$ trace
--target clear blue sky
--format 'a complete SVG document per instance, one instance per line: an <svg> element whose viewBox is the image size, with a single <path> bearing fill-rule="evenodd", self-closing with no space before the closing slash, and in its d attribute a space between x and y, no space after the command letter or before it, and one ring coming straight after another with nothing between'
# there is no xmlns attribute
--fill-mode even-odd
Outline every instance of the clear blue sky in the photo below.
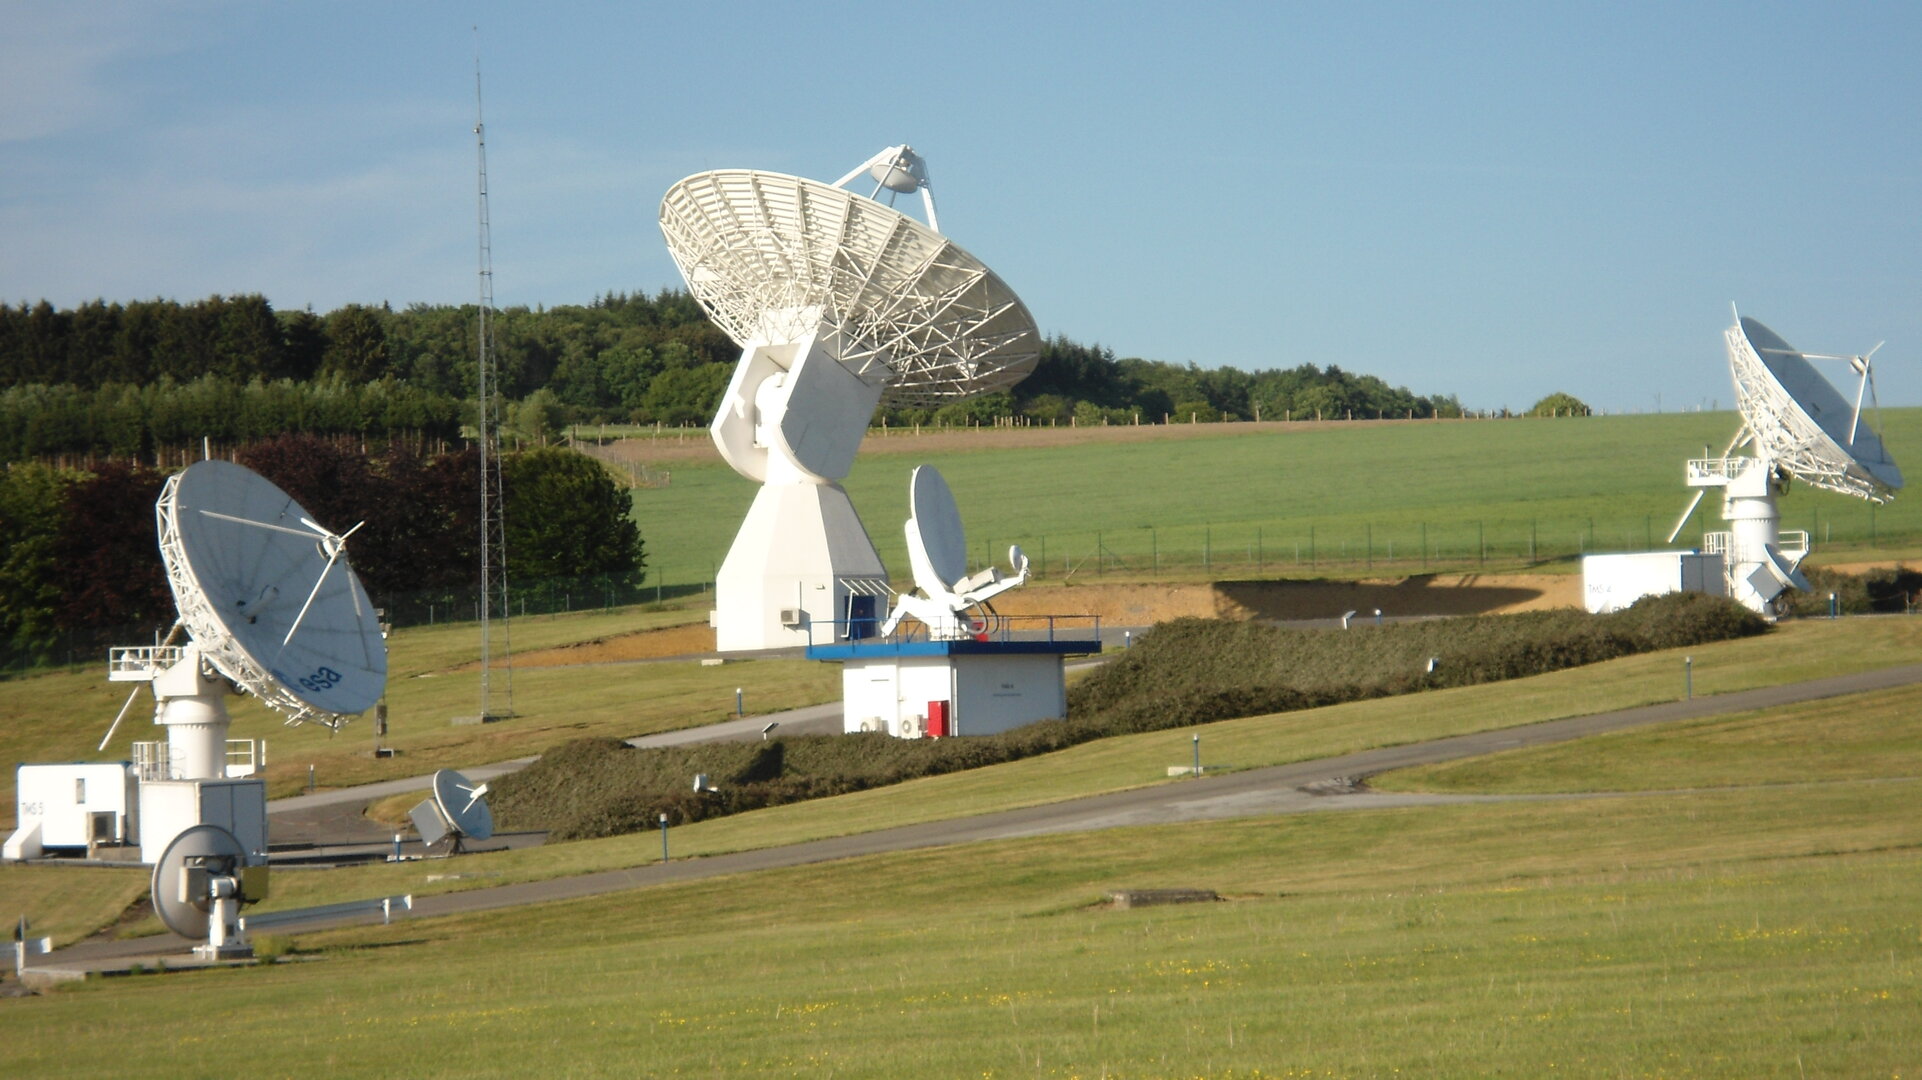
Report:
<svg viewBox="0 0 1922 1080"><path fill-rule="evenodd" d="M0 3L0 301L84 302L261 291L278 307L470 302L475 288L474 24L485 75L497 303L554 305L681 284L654 221L660 195L679 177L713 167L761 168L832 180L882 146L907 140L928 158L946 233L994 267L1026 300L1044 329L1139 357L1249 368L1332 363L1479 407L1523 407L1557 389L1615 411L1731 404L1719 335L1733 300L1806 351L1859 351L1886 337L1877 375L1884 404L1922 404L1922 77L1922 4L915 4Z"/></svg>

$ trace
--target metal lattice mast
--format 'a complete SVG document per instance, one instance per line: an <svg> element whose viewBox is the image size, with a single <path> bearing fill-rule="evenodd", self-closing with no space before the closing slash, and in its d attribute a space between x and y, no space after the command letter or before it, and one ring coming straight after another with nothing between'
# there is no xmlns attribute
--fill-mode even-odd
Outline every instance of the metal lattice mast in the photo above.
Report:
<svg viewBox="0 0 1922 1080"><path fill-rule="evenodd" d="M480 539L480 717L512 715L512 673L501 473L493 327L494 306L491 237L480 63L476 54L476 127L478 194L478 263L479 299L477 345L478 365L478 397L477 422L480 457L481 534ZM496 709L491 667L491 622L498 592L504 664L501 708Z"/></svg>

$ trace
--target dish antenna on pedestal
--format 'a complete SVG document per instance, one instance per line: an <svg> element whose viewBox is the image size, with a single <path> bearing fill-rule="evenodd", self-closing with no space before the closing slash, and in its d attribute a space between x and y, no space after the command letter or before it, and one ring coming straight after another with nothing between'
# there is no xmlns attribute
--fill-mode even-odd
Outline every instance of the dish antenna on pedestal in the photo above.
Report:
<svg viewBox="0 0 1922 1080"><path fill-rule="evenodd" d="M460 852L463 838L483 842L493 836L493 817L484 799L489 789L487 784L471 785L461 773L450 769L440 769L433 776L431 798L415 806L409 814L425 846L431 847L444 839L452 838L451 851Z"/></svg>
<svg viewBox="0 0 1922 1080"><path fill-rule="evenodd" d="M937 231L925 162L906 145L885 149L832 185L769 171L721 170L696 174L675 184L664 196L659 217L668 246L694 297L743 351L710 430L720 453L738 473L763 485L717 577L716 643L723 651L806 644L812 623L843 625L845 637L873 628L876 598L888 595L886 572L841 486L877 404L936 406L1012 386L1034 369L1041 345L1035 323L1017 296L986 266ZM928 224L843 188L865 173L889 193L921 192Z"/></svg>
<svg viewBox="0 0 1922 1080"><path fill-rule="evenodd" d="M253 695L283 715L288 724L316 723L334 730L376 703L384 691L387 654L375 610L346 558L347 540L360 526L335 534L286 493L251 470L224 461L204 460L167 479L156 505L159 546L178 613L176 632L185 629L189 644L115 648L110 665L114 680L148 683L157 701L155 722L167 728L167 744L150 777L144 774L140 831L144 859L151 861L175 835L202 821L203 799L148 798L148 781L226 781L228 716L223 699L230 689ZM265 816L257 822L231 819L240 836L265 856Z"/></svg>
<svg viewBox="0 0 1922 1080"><path fill-rule="evenodd" d="M206 940L194 952L207 960L253 955L239 921L240 906L264 899L267 894L267 867L255 864L242 844L231 832L216 825L200 824L182 831L170 841L154 865L149 885L154 909L164 925L184 938Z"/></svg>
<svg viewBox="0 0 1922 1080"><path fill-rule="evenodd" d="M1708 489L1724 490L1724 515L1731 529L1704 535L1704 551L1722 555L1728 594L1763 615L1777 614L1779 597L1790 588L1809 588L1798 568L1810 549L1807 532L1782 533L1776 500L1793 478L1819 488L1883 504L1903 486L1903 476L1877 434L1861 421L1864 396L1875 402L1871 358L1880 345L1859 356L1837 356L1799 352L1758 320L1737 314L1724 335L1742 425L1721 456L1689 460L1685 482L1699 490L1668 539L1673 543ZM1808 362L1812 359L1846 362L1859 381L1851 404ZM1742 447L1752 450L1749 455L1734 455Z"/></svg>
<svg viewBox="0 0 1922 1080"><path fill-rule="evenodd" d="M994 566L972 575L967 574L965 535L953 494L938 471L931 466L917 466L910 476L911 517L906 524L906 541L915 582L920 594L900 593L880 635L891 635L904 617L911 616L927 626L931 640L950 640L987 634L993 618L992 597L1026 583L1030 562L1018 545L1008 551L1013 574L1005 578Z"/></svg>

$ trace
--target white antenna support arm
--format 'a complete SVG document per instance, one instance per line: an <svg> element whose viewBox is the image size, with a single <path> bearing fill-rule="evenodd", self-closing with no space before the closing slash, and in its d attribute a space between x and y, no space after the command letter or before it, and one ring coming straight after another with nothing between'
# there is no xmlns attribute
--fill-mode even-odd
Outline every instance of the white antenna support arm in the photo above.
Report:
<svg viewBox="0 0 1922 1080"><path fill-rule="evenodd" d="M846 477L884 388L844 368L822 341L819 327L794 342L750 342L736 368L709 431L725 461L749 480L827 483Z"/></svg>

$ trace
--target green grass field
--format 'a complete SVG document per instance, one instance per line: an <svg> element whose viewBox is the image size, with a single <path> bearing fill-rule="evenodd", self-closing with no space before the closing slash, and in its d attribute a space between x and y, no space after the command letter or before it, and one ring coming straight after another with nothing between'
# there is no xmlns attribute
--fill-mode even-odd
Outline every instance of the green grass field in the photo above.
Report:
<svg viewBox="0 0 1922 1080"><path fill-rule="evenodd" d="M226 1046L246 1045L251 1070L290 1075L977 1077L1784 1076L1904 1077L1922 1057L1922 934L1912 897L1922 882L1922 819L1901 810L1918 785L1870 760L1851 779L1702 791L1315 814L1049 837L871 858L484 915L328 933L292 942L294 962L227 972L108 979L36 999L0 1002L0 1031L19 1075L168 1076L207 1071ZM1111 912L1096 905L1105 889L1213 887L1227 903ZM1670 758L1617 752L1614 769L1638 789L1675 785ZM1715 760L1725 775L1771 771L1773 756L1733 742ZM1824 737L1818 715L1778 732L1808 742ZM1907 710L1868 708L1897 739Z"/></svg>
<svg viewBox="0 0 1922 1080"><path fill-rule="evenodd" d="M956 435L870 434L846 486L888 567L904 577L908 471L918 463L938 466L956 494L975 560L1004 561L1007 544L1020 543L1050 577L1207 575L1404 573L1483 566L1511 566L1588 552L1659 548L1692 493L1681 484L1684 459L1722 450L1737 428L1733 412L1497 421L1432 421L1355 425L1178 425L1142 442L1084 441L1043 448L1006 448L1018 432L980 431L954 449ZM668 586L711 580L756 490L716 458L675 463L670 486L635 490L635 510L655 572ZM1884 508L1796 485L1781 501L1784 529L1809 529L1820 554L1829 560L1922 548L1922 501L1900 498ZM1922 407L1883 410L1887 444L1898 461L1922 461ZM1697 544L1704 528L1723 528L1714 500L1707 500L1677 543Z"/></svg>
<svg viewBox="0 0 1922 1080"><path fill-rule="evenodd" d="M1922 819L1908 810L1922 786L1922 744L1911 729L1922 692L1901 690L1609 736L1378 778L1380 786L1536 798L1174 825L903 853L492 913L274 940L287 962L229 971L106 979L31 999L0 999L0 1058L7 1076L178 1076L230 1071L333 1076L1371 1077L1376 1076L1913 1077L1922 1072ZM1727 416L1665 416L1257 431L1244 425L1170 442L954 452L935 460L954 486L976 548L1082 535L1152 528L1156 552L1220 551L1235 527L1387 538L1426 523L1443 541L1466 521L1547 524L1607 503L1593 535L1659 533L1681 507L1680 459L1727 440ZM276 796L300 786L313 759L326 786L522 755L576 734L632 734L721 718L741 685L756 713L833 697L835 669L796 661L527 669L515 674L525 717L481 728L445 724L473 707L472 626L396 633L393 760L363 758L372 733L287 730L259 710L236 709L235 736L267 735ZM1202 726L1206 760L1241 769L1680 697L1680 653L1657 653L1525 680ZM677 828L677 858L752 848L1157 783L1189 753L1186 730L1112 739L1026 762ZM1922 621L1892 617L1790 623L1773 635L1691 650L1697 695L1913 662L1922 652ZM653 861L653 838L620 837L420 865L277 873L271 907L499 884ZM0 761L88 757L123 694L100 671L0 682ZM637 491L635 503L659 571L676 550L722 552L753 490L724 466L675 466L673 487ZM41 931L69 940L111 920L145 885L144 873L0 866L0 919L25 910ZM911 438L865 453L848 487L897 570ZM623 612L514 622L517 649L579 641L687 614ZM1212 887L1226 903L1121 912L1097 905L1105 889ZM1797 490L1783 505L1789 528L1829 522L1841 551L1856 503ZM1922 445L1922 410L1890 410L1889 439L1899 460ZM1922 513L1882 509L1877 537L1922 537ZM1072 559L1079 540L1051 539L1049 560ZM141 714L116 739L153 736ZM1253 506L1235 524L1211 507Z"/></svg>

